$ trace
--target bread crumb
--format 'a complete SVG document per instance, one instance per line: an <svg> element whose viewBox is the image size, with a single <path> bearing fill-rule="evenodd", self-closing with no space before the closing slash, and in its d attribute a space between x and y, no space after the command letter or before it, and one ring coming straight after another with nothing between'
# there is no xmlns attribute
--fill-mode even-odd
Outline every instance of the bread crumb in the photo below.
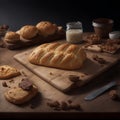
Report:
<svg viewBox="0 0 120 120"><path fill-rule="evenodd" d="M68 110L77 110L77 111L81 111L82 109L81 109L81 106L79 104L72 104L72 101L71 100L68 100L67 102L66 101L61 101L60 103L59 101L51 101L51 102L47 102L47 104L49 107L53 108L53 110L57 110L57 111L68 111ZM68 102L68 103L67 103Z"/></svg>
<svg viewBox="0 0 120 120"><path fill-rule="evenodd" d="M53 75L53 73L51 72L48 74Z"/></svg>
<svg viewBox="0 0 120 120"><path fill-rule="evenodd" d="M116 90L111 90L109 93L110 98L113 100L117 100L119 98L118 94Z"/></svg>
<svg viewBox="0 0 120 120"><path fill-rule="evenodd" d="M4 87L8 87L7 83L5 81L3 82L2 83L3 88Z"/></svg>
<svg viewBox="0 0 120 120"><path fill-rule="evenodd" d="M71 104L72 102L72 100L68 100L68 103Z"/></svg>
<svg viewBox="0 0 120 120"><path fill-rule="evenodd" d="M14 83L14 79L12 79L8 81L11 83Z"/></svg>

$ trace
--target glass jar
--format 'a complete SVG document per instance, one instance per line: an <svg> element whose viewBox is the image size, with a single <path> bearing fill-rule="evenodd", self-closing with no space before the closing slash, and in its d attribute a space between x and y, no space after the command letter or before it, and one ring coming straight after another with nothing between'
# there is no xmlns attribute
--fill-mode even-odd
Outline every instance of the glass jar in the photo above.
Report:
<svg viewBox="0 0 120 120"><path fill-rule="evenodd" d="M79 22L70 22L66 24L67 29L66 30L66 38L67 42L74 43L81 43L82 41L82 36L83 32L82 23L78 21Z"/></svg>

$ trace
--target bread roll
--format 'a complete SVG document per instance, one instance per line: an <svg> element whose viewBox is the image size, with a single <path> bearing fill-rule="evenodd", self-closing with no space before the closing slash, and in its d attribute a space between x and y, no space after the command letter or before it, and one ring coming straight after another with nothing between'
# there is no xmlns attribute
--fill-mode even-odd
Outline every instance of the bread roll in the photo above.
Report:
<svg viewBox="0 0 120 120"><path fill-rule="evenodd" d="M20 34L23 38L27 39L31 39L35 37L38 33L38 29L34 26L30 25L25 25L27 26L23 26L20 30Z"/></svg>
<svg viewBox="0 0 120 120"><path fill-rule="evenodd" d="M55 34L55 33L57 30L58 29L56 24L52 24L51 22L47 21L41 21L43 22L39 22L36 26L38 29L39 30L39 34L45 36L43 37L47 37L47 36Z"/></svg>
<svg viewBox="0 0 120 120"><path fill-rule="evenodd" d="M34 50L33 51L29 56L29 58L28 58L30 63L38 65L48 66L49 67L53 67L57 68L64 69L72 70L81 68L83 64L86 59L86 54L84 50L80 47L77 45L75 45L67 43L62 43L64 44L58 43L45 43L47 44L43 44L38 47Z"/></svg>
<svg viewBox="0 0 120 120"><path fill-rule="evenodd" d="M8 31L10 32L7 32L4 38L5 41L9 43L15 43L20 41L20 35L15 32L12 31Z"/></svg>

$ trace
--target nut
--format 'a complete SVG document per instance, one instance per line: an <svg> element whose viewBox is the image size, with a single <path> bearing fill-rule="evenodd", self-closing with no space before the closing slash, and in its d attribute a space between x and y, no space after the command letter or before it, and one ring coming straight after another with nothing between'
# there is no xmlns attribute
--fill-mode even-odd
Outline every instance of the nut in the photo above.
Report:
<svg viewBox="0 0 120 120"><path fill-rule="evenodd" d="M73 82L76 82L80 80L79 76L73 75L69 75L69 80Z"/></svg>
<svg viewBox="0 0 120 120"><path fill-rule="evenodd" d="M109 93L110 98L113 100L117 100L119 98L118 94L116 90L111 90Z"/></svg>
<svg viewBox="0 0 120 120"><path fill-rule="evenodd" d="M2 86L4 87L8 87L8 86L6 82L2 82Z"/></svg>

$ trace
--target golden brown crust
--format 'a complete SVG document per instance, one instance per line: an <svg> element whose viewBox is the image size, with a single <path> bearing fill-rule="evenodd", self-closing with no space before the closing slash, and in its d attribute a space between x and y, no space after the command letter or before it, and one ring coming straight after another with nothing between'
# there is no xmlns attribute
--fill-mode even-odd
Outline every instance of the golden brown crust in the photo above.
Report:
<svg viewBox="0 0 120 120"><path fill-rule="evenodd" d="M9 43L15 43L19 41L20 41L20 35L15 32L11 31L8 31L10 32L7 32L4 38L5 41Z"/></svg>
<svg viewBox="0 0 120 120"><path fill-rule="evenodd" d="M0 66L0 79L7 79L18 76L19 74L20 76L20 72L15 68L7 65L2 65L4 66Z"/></svg>
<svg viewBox="0 0 120 120"><path fill-rule="evenodd" d="M15 87L10 89L4 93L4 95L7 101L8 101L15 104L22 104L30 100L35 96L36 96L37 92L38 94L38 90L34 85L32 89L28 91L24 90L23 89L19 87Z"/></svg>
<svg viewBox="0 0 120 120"><path fill-rule="evenodd" d="M27 26L23 26L20 30L19 32L22 37L26 39L30 39L35 37L38 33L38 29L34 26L30 25L25 25Z"/></svg>
<svg viewBox="0 0 120 120"><path fill-rule="evenodd" d="M44 36L45 37L49 36L47 35L51 35L55 34L55 33L58 29L56 24L52 24L51 22L47 21L43 21L39 22L36 26L38 28L39 32L39 34Z"/></svg>
<svg viewBox="0 0 120 120"><path fill-rule="evenodd" d="M84 64L83 63L86 59L86 54L84 50L77 45L75 45L67 43L62 43L64 44L58 43L47 43L42 45L41 45L34 50L33 51L29 56L29 58L28 58L30 63L40 65L46 66L59 68L63 69L67 69L71 70L73 69L77 69L82 68L80 67Z"/></svg>

